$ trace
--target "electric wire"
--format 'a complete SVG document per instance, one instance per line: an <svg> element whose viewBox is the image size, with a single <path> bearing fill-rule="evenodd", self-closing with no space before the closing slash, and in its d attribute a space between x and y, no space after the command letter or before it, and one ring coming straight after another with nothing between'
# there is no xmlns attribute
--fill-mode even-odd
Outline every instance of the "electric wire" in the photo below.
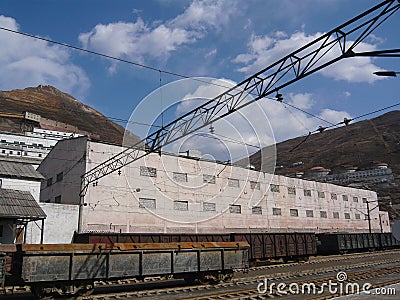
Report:
<svg viewBox="0 0 400 300"><path fill-rule="evenodd" d="M42 37L11 29L0 26L0 30L2 30L17 34L35 39L41 40L47 42L65 47L84 52L106 58L129 64L139 67L147 69L158 72L159 74L163 73L174 76L186 79L190 79L196 81L221 87L228 89L233 88L224 85L213 82L206 81L199 78L186 75L170 71L157 68L140 63L116 57L102 53L71 45L66 43L60 42L47 38ZM294 106L286 102L284 103L288 105L309 115L319 119L325 122L330 123L330 122L303 110ZM160 78L160 85L161 83L161 76ZM276 100L272 98L268 99ZM251 95L251 93L247 93Z"/></svg>

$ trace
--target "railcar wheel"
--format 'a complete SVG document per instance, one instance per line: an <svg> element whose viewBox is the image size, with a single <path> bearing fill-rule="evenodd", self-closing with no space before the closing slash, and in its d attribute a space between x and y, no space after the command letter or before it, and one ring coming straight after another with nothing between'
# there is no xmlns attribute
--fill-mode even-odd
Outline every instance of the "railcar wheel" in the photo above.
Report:
<svg viewBox="0 0 400 300"><path fill-rule="evenodd" d="M216 284L221 281L219 274L209 273L203 273L198 275L198 281L202 284Z"/></svg>
<svg viewBox="0 0 400 300"><path fill-rule="evenodd" d="M193 275L189 275L189 276L184 277L184 281L188 284L193 284L195 282L196 278L197 277Z"/></svg>

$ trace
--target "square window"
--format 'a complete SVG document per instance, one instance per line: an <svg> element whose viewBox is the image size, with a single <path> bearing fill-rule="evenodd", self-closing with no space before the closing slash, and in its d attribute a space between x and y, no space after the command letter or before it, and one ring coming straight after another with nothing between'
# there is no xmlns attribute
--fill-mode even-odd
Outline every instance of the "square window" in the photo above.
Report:
<svg viewBox="0 0 400 300"><path fill-rule="evenodd" d="M174 201L174 210L187 211L188 209L188 201Z"/></svg>
<svg viewBox="0 0 400 300"><path fill-rule="evenodd" d="M56 181L59 182L63 180L63 172L61 172L57 174L56 177Z"/></svg>
<svg viewBox="0 0 400 300"><path fill-rule="evenodd" d="M229 209L230 213L242 214L241 213L241 205L232 205L234 204L230 205Z"/></svg>
<svg viewBox="0 0 400 300"><path fill-rule="evenodd" d="M331 193L331 200L337 200L337 194L335 193Z"/></svg>
<svg viewBox="0 0 400 300"><path fill-rule="evenodd" d="M333 212L333 218L335 219L339 219L339 212Z"/></svg>
<svg viewBox="0 0 400 300"><path fill-rule="evenodd" d="M350 213L344 213L345 219L350 219Z"/></svg>
<svg viewBox="0 0 400 300"><path fill-rule="evenodd" d="M365 203L367 203L367 198L362 198L362 202Z"/></svg>
<svg viewBox="0 0 400 300"><path fill-rule="evenodd" d="M188 180L187 173L185 173L173 172L173 180L177 182L188 182Z"/></svg>
<svg viewBox="0 0 400 300"><path fill-rule="evenodd" d="M306 217L313 217L313 210L306 210Z"/></svg>
<svg viewBox="0 0 400 300"><path fill-rule="evenodd" d="M203 211L216 211L216 203L203 202Z"/></svg>
<svg viewBox="0 0 400 300"><path fill-rule="evenodd" d="M55 203L61 203L61 195L59 195L55 197Z"/></svg>
<svg viewBox="0 0 400 300"><path fill-rule="evenodd" d="M141 208L156 209L156 199L146 198L139 198L139 207Z"/></svg>
<svg viewBox="0 0 400 300"><path fill-rule="evenodd" d="M280 192L279 185L271 184L270 183L270 188L271 192Z"/></svg>
<svg viewBox="0 0 400 300"><path fill-rule="evenodd" d="M309 197L311 197L311 190L309 190L305 189L304 192L304 196Z"/></svg>
<svg viewBox="0 0 400 300"><path fill-rule="evenodd" d="M325 193L322 191L318 191L318 198L325 198Z"/></svg>
<svg viewBox="0 0 400 300"><path fill-rule="evenodd" d="M360 214L355 213L357 214L355 214L355 219L360 220L361 218Z"/></svg>
<svg viewBox="0 0 400 300"><path fill-rule="evenodd" d="M140 176L155 177L157 177L157 169L155 168L143 166L140 166Z"/></svg>
<svg viewBox="0 0 400 300"><path fill-rule="evenodd" d="M273 215L277 215L278 216L279 215L280 217L281 213L281 208L273 208Z"/></svg>
<svg viewBox="0 0 400 300"><path fill-rule="evenodd" d="M52 185L53 183L53 178L49 178L48 180L47 178L47 187Z"/></svg>
<svg viewBox="0 0 400 300"><path fill-rule="evenodd" d="M296 188L294 187L288 187L288 194L291 195L296 195Z"/></svg>
<svg viewBox="0 0 400 300"><path fill-rule="evenodd" d="M346 195L342 195L343 201L348 201L348 196Z"/></svg>
<svg viewBox="0 0 400 300"><path fill-rule="evenodd" d="M250 188L254 190L260 190L260 184L259 182L251 181L250 182Z"/></svg>
<svg viewBox="0 0 400 300"><path fill-rule="evenodd" d="M298 217L298 209L290 209L290 216L294 217Z"/></svg>
<svg viewBox="0 0 400 300"><path fill-rule="evenodd" d="M239 180L237 179L228 178L228 186L231 187L239 188Z"/></svg>
<svg viewBox="0 0 400 300"><path fill-rule="evenodd" d="M320 211L320 217L323 218L327 218L327 212L325 211Z"/></svg>
<svg viewBox="0 0 400 300"><path fill-rule="evenodd" d="M260 206L254 206L256 207L252 207L252 214L255 214L262 215L262 207Z"/></svg>
<svg viewBox="0 0 400 300"><path fill-rule="evenodd" d="M354 196L353 198L353 202L358 202L358 197Z"/></svg>

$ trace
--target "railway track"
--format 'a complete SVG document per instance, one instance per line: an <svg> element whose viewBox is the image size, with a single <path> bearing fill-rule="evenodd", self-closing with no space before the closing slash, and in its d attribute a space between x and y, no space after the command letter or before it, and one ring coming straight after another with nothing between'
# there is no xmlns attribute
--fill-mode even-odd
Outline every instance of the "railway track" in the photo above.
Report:
<svg viewBox="0 0 400 300"><path fill-rule="evenodd" d="M78 298L83 300L96 299L106 300L113 299L128 299L143 298L148 299L162 297L165 299L180 299L188 294L198 294L194 299L217 299L212 296L202 296L202 294L211 295L214 293L220 297L224 297L220 295L226 294L227 299L266 299L272 296L283 296L283 294L274 292L267 295L261 295L257 292L256 288L260 281L264 278L272 279L276 281L282 281L296 280L296 278L311 278L311 280L316 280L325 274L333 273L341 271L352 272L371 273L364 271L376 268L383 265L388 266L393 265L400 266L400 250L393 250L368 253L361 253L320 257L316 257L307 262L271 265L254 267L250 268L248 274L236 273L233 280L230 282L213 285L189 285L181 280L165 280L165 278L159 277L148 278L145 282L134 280L106 281L96 282L96 287L94 295ZM7 290L8 299L26 299L17 297L26 295L29 300L29 287L24 287L17 290ZM5 299L4 296L0 296L0 300ZM324 280L333 276L323 278ZM244 296L247 292L248 296Z"/></svg>
<svg viewBox="0 0 400 300"><path fill-rule="evenodd" d="M213 285L202 285L178 286L130 292L103 294L103 293L81 298L87 300L133 299L137 298L150 299L160 298L165 299L255 299L268 299L272 297L276 297L289 296L287 290L279 291L274 289L269 293L262 294L257 291L257 287L265 278L276 282L299 283L313 282L318 289L324 282L336 280L336 273L345 271L353 282L370 278L377 278L383 275L394 274L398 275L400 283L400 258L398 258L398 251L394 252L388 253L365 254L363 258L369 258L374 261L359 263L360 255L347 256L347 258L341 258L321 259L313 263L296 264L310 267L304 271L290 270L295 264L283 265L279 265L285 270L280 270L279 266L270 266L273 272L265 276L251 276L261 269L254 269L244 276L239 278L235 278L230 282ZM351 258L355 261L353 263L349 262L345 264L332 265L331 267L324 266L318 267L319 263L347 261ZM376 260L380 256L390 256Z"/></svg>

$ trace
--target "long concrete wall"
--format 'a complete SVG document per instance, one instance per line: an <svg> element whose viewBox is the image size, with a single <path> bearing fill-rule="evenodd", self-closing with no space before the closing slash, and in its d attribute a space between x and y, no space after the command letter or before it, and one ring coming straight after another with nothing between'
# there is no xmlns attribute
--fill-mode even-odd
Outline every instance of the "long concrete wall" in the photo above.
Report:
<svg viewBox="0 0 400 300"><path fill-rule="evenodd" d="M77 229L78 221L78 214L79 206L75 205L58 204L50 203L40 203L41 207L47 216L44 222L44 230L43 243L50 244L67 244L72 242L73 234ZM40 243L42 222L40 221L28 223L26 235L26 243L32 244L36 244Z"/></svg>
<svg viewBox="0 0 400 300"><path fill-rule="evenodd" d="M264 173L244 168L191 158L168 155L149 154L142 159L123 167L121 171L105 176L89 186L80 208L82 231L125 232L230 232L268 231L273 232L283 231L342 232L365 232L369 231L367 205L368 201L371 209L377 202L377 194L372 191L345 187ZM88 171L121 151L122 147L77 139L61 141L53 150L49 157L60 158L70 162L62 168L52 165L58 161L46 158L40 170L43 174L49 174L78 165L81 171L83 167L78 161L79 157L75 151L65 151L65 149L81 149L86 148L85 167ZM49 189L42 199L53 199L56 193L70 195L62 198L62 204L67 199L73 203L79 203L79 196L69 184L79 185L80 179L79 172L69 172L70 179L59 184L57 191ZM378 209L370 210L371 228L372 232L389 231L390 227L386 219L387 214L381 212L381 218Z"/></svg>

